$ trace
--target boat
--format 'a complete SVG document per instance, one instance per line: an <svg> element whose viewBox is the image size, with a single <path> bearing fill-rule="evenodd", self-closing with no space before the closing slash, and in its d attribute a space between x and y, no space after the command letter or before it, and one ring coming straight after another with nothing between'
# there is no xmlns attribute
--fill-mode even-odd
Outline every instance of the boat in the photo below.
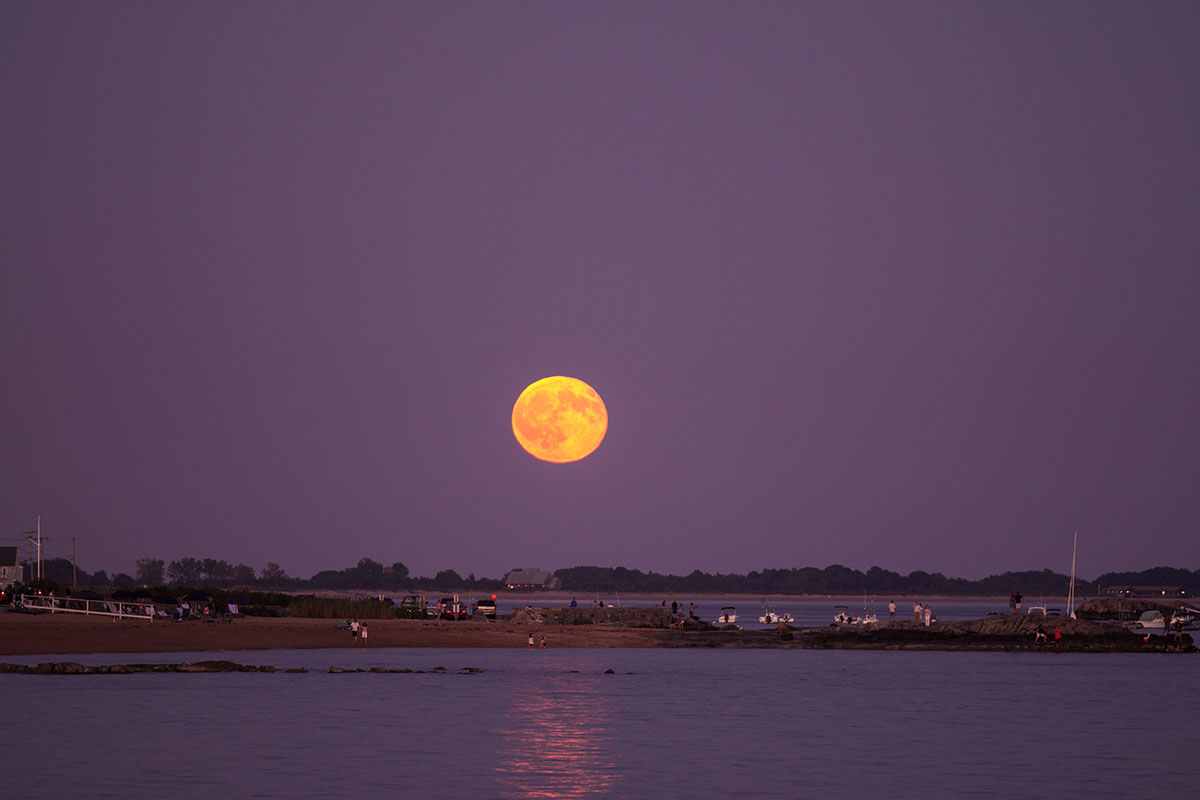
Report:
<svg viewBox="0 0 1200 800"><path fill-rule="evenodd" d="M732 606L722 607L720 613L715 621L716 625L736 625L737 619L736 609Z"/></svg>
<svg viewBox="0 0 1200 800"><path fill-rule="evenodd" d="M764 606L764 611L763 615L759 617L759 624L766 624L793 623L794 619L790 613L785 612L781 614L777 613L775 606Z"/></svg>
<svg viewBox="0 0 1200 800"><path fill-rule="evenodd" d="M1161 611L1155 610L1150 610L1142 613L1138 619L1131 624L1134 629L1164 629L1166 626L1166 621Z"/></svg>
<svg viewBox="0 0 1200 800"><path fill-rule="evenodd" d="M1195 625L1196 619L1192 614L1182 611L1177 611L1173 613L1170 621L1172 625L1178 624L1188 629Z"/></svg>
<svg viewBox="0 0 1200 800"><path fill-rule="evenodd" d="M861 625L878 624L878 618L876 609L872 608L869 609L865 607L862 615L857 617L850 612L848 606L840 605L835 607L834 624L843 625Z"/></svg>

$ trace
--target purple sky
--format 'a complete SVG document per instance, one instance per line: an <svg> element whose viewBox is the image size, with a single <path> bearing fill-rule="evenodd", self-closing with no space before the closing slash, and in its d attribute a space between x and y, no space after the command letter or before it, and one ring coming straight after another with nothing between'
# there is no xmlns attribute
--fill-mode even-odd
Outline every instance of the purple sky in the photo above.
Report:
<svg viewBox="0 0 1200 800"><path fill-rule="evenodd" d="M0 8L0 107L4 108L0 296L0 544L14 543L41 513L49 557L68 555L75 535L84 568L132 572L137 557L214 557L306 576L368 557L430 575L442 568L495 577L516 566L620 565L675 574L841 564L977 578L1011 569L1070 569L1072 531L1080 530L1079 573L1200 563L1200 4L1075 3L4 3ZM596 387L611 414L607 440L586 461L558 466L525 455L510 432L511 405L528 382L559 373Z"/></svg>

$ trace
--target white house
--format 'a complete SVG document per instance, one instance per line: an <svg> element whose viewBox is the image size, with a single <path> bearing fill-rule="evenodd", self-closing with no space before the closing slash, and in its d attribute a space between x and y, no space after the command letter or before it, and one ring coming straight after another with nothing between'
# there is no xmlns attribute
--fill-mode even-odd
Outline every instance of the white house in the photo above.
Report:
<svg viewBox="0 0 1200 800"><path fill-rule="evenodd" d="M0 587L5 587L23 581L23 569L17 559L18 548L14 546L0 547Z"/></svg>

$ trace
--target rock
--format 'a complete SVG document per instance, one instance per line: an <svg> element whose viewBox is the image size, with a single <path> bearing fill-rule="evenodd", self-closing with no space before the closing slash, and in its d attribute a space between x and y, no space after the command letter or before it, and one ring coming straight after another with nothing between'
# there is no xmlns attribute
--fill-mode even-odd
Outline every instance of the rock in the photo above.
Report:
<svg viewBox="0 0 1200 800"><path fill-rule="evenodd" d="M530 607L513 612L512 621L519 624L592 625L603 625L639 628L667 628L678 624L680 618L672 616L669 608L658 606L645 607L635 606L609 607L579 606L574 608L568 607Z"/></svg>
<svg viewBox="0 0 1200 800"><path fill-rule="evenodd" d="M1094 652L1196 652L1191 636L1184 635L1177 644L1173 637L1151 636L1148 641L1118 625L1068 619L1010 615L971 621L938 623L928 627L903 624L819 627L778 631L761 630L743 631L726 629L694 633L671 631L656 635L664 647L713 647L847 649L874 649L1055 651L1054 630L1058 626L1063 634L1060 650ZM1047 642L1039 647L1034 643L1034 635L1040 624L1047 636Z"/></svg>

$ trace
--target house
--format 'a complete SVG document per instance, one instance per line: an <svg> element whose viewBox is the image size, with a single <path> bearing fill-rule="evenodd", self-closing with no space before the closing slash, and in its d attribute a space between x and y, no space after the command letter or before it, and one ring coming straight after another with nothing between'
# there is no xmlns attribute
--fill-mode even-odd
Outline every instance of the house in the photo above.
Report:
<svg viewBox="0 0 1200 800"><path fill-rule="evenodd" d="M1173 598L1188 596L1188 592L1179 586L1147 586L1113 585L1104 587L1101 591L1102 595L1125 597L1152 598L1156 597Z"/></svg>
<svg viewBox="0 0 1200 800"><path fill-rule="evenodd" d="M14 546L0 547L0 587L5 587L23 581L23 568L17 560L17 554L18 548Z"/></svg>
<svg viewBox="0 0 1200 800"><path fill-rule="evenodd" d="M552 590L560 588L561 583L559 579L551 573L537 568L523 568L510 571L504 581L508 589L539 589Z"/></svg>

